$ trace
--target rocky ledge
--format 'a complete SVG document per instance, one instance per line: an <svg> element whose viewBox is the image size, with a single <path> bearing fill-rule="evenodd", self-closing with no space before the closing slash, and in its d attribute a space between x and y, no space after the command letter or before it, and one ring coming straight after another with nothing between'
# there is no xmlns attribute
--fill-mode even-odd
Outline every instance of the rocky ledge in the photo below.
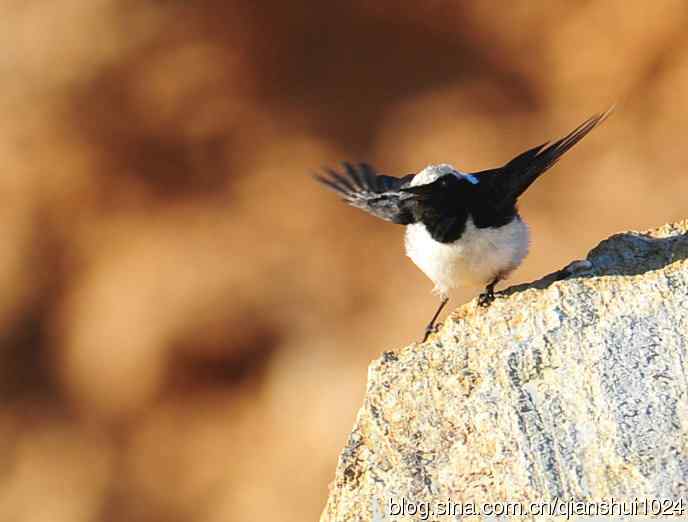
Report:
<svg viewBox="0 0 688 522"><path fill-rule="evenodd" d="M574 262L566 269L534 283L508 289L487 309L477 307L475 300L457 309L436 334L423 344L414 344L395 352L386 352L370 366L365 400L340 459L321 521L458 520L457 507L492 502L536 503L556 499L590 501L640 499L688 499L688 220L647 232L629 232L609 237L588 254L587 261ZM455 516L423 515L424 510L442 508L451 498ZM396 516L405 504L404 516Z"/></svg>

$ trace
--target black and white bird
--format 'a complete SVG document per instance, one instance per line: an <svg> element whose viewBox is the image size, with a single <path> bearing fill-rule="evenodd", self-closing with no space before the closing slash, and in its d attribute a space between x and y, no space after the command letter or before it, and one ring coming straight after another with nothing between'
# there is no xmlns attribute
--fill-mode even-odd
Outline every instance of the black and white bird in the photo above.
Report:
<svg viewBox="0 0 688 522"><path fill-rule="evenodd" d="M494 286L519 266L527 254L529 246L529 230L517 211L517 200L538 177L549 169L570 149L610 114L611 109L587 120L565 137L527 150L501 167L472 173L463 172L448 164L432 165L417 173L400 178L379 174L368 164L343 164L344 172L327 169L326 176L316 176L317 180L339 193L346 203L392 223L406 225L405 242L406 254L435 283L434 292L440 296L442 302L425 330L424 342L433 330L435 321L448 301L450 289L460 286L484 286L485 290L479 297L478 305L489 306L494 299Z"/></svg>

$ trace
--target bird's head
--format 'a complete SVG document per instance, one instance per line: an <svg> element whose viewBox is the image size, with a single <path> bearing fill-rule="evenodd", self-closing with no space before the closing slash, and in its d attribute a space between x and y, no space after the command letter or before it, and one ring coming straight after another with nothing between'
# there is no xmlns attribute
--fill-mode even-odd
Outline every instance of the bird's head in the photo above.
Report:
<svg viewBox="0 0 688 522"><path fill-rule="evenodd" d="M446 164L428 166L415 176L409 186L401 190L420 196L436 198L440 198L449 197L462 187L473 185L477 185L479 182L475 176L462 172L450 165Z"/></svg>

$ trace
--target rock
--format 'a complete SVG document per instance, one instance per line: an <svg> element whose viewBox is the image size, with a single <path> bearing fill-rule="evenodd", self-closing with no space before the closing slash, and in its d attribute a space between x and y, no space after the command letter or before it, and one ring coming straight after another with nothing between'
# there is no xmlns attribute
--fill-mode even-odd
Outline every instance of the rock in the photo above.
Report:
<svg viewBox="0 0 688 522"><path fill-rule="evenodd" d="M618 499L684 499L688 499L688 220L644 233L631 232L612 236L590 252L587 259L536 282L507 289L488 309L478 308L475 300L457 309L436 334L423 344L413 344L396 353L388 351L370 365L366 397L341 458L321 522L408 520L459 520L458 510L480 509L483 502L520 502L525 510L531 504L553 499L591 501ZM427 508L443 509L450 498L455 517L423 516ZM393 516L406 501L405 516Z"/></svg>

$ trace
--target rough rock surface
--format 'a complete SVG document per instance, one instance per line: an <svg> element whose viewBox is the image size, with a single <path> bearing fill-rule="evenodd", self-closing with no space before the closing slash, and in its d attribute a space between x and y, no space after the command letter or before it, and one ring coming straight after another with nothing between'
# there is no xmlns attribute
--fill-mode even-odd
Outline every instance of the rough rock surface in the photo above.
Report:
<svg viewBox="0 0 688 522"><path fill-rule="evenodd" d="M418 520L422 515L390 516L390 499L398 505L403 500L442 509L440 502L473 503L508 501L528 502L554 498L586 500L688 498L688 220L644 233L631 232L612 236L589 253L586 262L575 263L567 276L551 275L534 283L510 288L487 309L477 308L475 300L459 308L425 344L413 344L396 353L388 352L371 364L365 401L337 467L336 475L321 521ZM457 520L462 517L436 515L429 520Z"/></svg>

